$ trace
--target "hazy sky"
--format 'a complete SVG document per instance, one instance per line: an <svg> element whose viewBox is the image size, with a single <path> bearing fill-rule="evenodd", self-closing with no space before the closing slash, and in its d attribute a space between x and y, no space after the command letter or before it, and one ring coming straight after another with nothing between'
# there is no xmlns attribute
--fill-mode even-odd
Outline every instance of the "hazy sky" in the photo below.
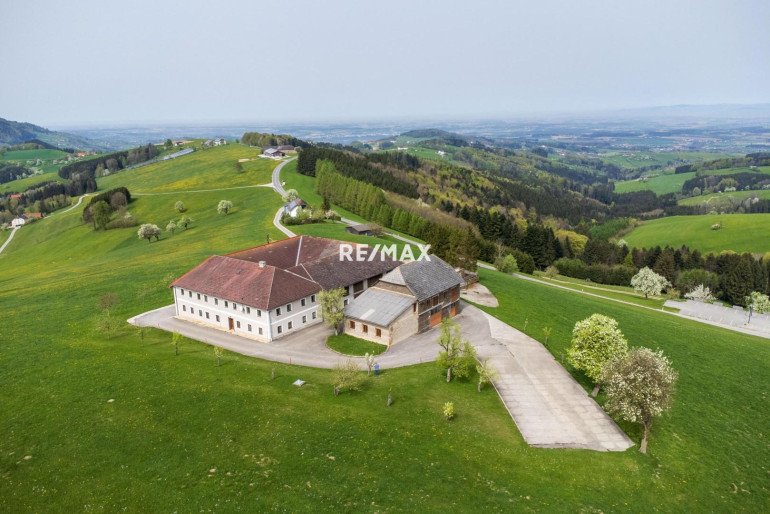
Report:
<svg viewBox="0 0 770 514"><path fill-rule="evenodd" d="M281 2L241 1L67 1L4 0L0 14L0 117L45 125L132 122L359 120L390 117L511 117L536 112L556 112L679 104L770 103L770 3L766 0L644 0L410 1L322 0Z"/></svg>

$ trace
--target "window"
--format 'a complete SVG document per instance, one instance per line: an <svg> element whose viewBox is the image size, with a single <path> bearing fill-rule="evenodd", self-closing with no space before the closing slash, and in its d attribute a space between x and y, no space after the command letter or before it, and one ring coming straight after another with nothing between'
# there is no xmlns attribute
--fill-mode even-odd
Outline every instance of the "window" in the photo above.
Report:
<svg viewBox="0 0 770 514"><path fill-rule="evenodd" d="M311 317L313 318L311 319L316 319L317 317L317 313L315 312L313 312Z"/></svg>
<svg viewBox="0 0 770 514"><path fill-rule="evenodd" d="M311 303L315 303L316 301L316 295L311 295Z"/></svg>
<svg viewBox="0 0 770 514"><path fill-rule="evenodd" d="M353 292L356 293L361 292L364 288L364 283L365 282L361 281L353 285Z"/></svg>
<svg viewBox="0 0 770 514"><path fill-rule="evenodd" d="M349 302L349 300L348 299L344 299L343 304L343 306L347 306Z"/></svg>
<svg viewBox="0 0 770 514"><path fill-rule="evenodd" d="M201 297L200 293L196 293L197 297L197 300L200 300L201 298Z"/></svg>
<svg viewBox="0 0 770 514"><path fill-rule="evenodd" d="M206 295L204 295L204 301L207 302L208 302L208 296Z"/></svg>
<svg viewBox="0 0 770 514"><path fill-rule="evenodd" d="M249 314L250 314L250 307L247 306L246 309L246 313Z"/></svg>
<svg viewBox="0 0 770 514"><path fill-rule="evenodd" d="M303 324L307 322L307 316L303 315L302 318L302 322Z"/></svg>
<svg viewBox="0 0 770 514"><path fill-rule="evenodd" d="M283 326L279 325L277 327L277 333L280 334L282 333L282 327Z"/></svg>
<svg viewBox="0 0 770 514"><path fill-rule="evenodd" d="M350 322L349 320L349 328L351 329L355 329L355 322L351 320Z"/></svg>
<svg viewBox="0 0 770 514"><path fill-rule="evenodd" d="M294 322L290 321L288 323L287 329L289 330L293 329L293 323Z"/></svg>
<svg viewBox="0 0 770 514"><path fill-rule="evenodd" d="M218 300L216 297L214 300L214 304L217 305L218 305Z"/></svg>
<svg viewBox="0 0 770 514"><path fill-rule="evenodd" d="M261 310L258 309L257 312L257 316L260 317L262 316L262 314Z"/></svg>
<svg viewBox="0 0 770 514"><path fill-rule="evenodd" d="M210 317L209 312L206 312L205 315L206 319L210 319Z"/></svg>
<svg viewBox="0 0 770 514"><path fill-rule="evenodd" d="M233 310L237 310L237 305L234 301L232 305L233 306Z"/></svg>
<svg viewBox="0 0 770 514"><path fill-rule="evenodd" d="M225 308L229 307L228 306L228 301L225 300L224 305Z"/></svg>
<svg viewBox="0 0 770 514"><path fill-rule="evenodd" d="M287 304L286 307L287 312L291 312L292 310L292 304L290 303L291 304Z"/></svg>
<svg viewBox="0 0 770 514"><path fill-rule="evenodd" d="M188 291L188 295L191 299L192 297L192 292L190 291Z"/></svg>
<svg viewBox="0 0 770 514"><path fill-rule="evenodd" d="M432 304L432 306L434 306L438 305L439 300L438 296L434 296L431 300Z"/></svg>
<svg viewBox="0 0 770 514"><path fill-rule="evenodd" d="M241 324L240 321L236 321L236 324L237 328L241 328Z"/></svg>
<svg viewBox="0 0 770 514"><path fill-rule="evenodd" d="M302 307L306 306L306 299L302 298L304 299L301 299L301 305Z"/></svg>
<svg viewBox="0 0 770 514"><path fill-rule="evenodd" d="M277 308L276 311L276 316L280 316L281 314L281 308Z"/></svg>
<svg viewBox="0 0 770 514"><path fill-rule="evenodd" d="M181 296L184 296L184 289L180 289L180 292Z"/></svg>
<svg viewBox="0 0 770 514"><path fill-rule="evenodd" d="M215 318L218 323L220 321L220 317L219 315L215 315Z"/></svg>
<svg viewBox="0 0 770 514"><path fill-rule="evenodd" d="M380 328L376 328L375 331L375 336L379 338L380 337L382 336L382 332Z"/></svg>
<svg viewBox="0 0 770 514"><path fill-rule="evenodd" d="M203 316L202 312L203 311L199 309L198 311L199 315L199 317L202 317Z"/></svg>
<svg viewBox="0 0 770 514"><path fill-rule="evenodd" d="M247 326L248 331L251 332L252 332L252 326L253 325L249 324Z"/></svg>
<svg viewBox="0 0 770 514"><path fill-rule="evenodd" d="M263 329L260 327L258 327L258 334L261 335L263 334Z"/></svg>
<svg viewBox="0 0 770 514"><path fill-rule="evenodd" d="M364 334L368 334L368 325L364 324L362 324L362 330Z"/></svg>
<svg viewBox="0 0 770 514"><path fill-rule="evenodd" d="M186 306L184 305L182 305L183 311L187 312L186 311Z"/></svg>
<svg viewBox="0 0 770 514"><path fill-rule="evenodd" d="M417 311L417 305L416 301L413 305L413 313L416 313Z"/></svg>

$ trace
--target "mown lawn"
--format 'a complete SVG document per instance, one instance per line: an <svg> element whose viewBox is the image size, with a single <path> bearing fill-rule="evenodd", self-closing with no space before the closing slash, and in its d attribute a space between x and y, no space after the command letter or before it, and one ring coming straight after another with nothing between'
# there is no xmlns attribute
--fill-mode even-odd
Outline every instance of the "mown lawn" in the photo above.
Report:
<svg viewBox="0 0 770 514"><path fill-rule="evenodd" d="M227 353L218 368L211 346L185 340L175 358L169 333L147 328L143 342L138 331L120 320L171 303L167 283L209 256L263 243L265 233L280 237L270 221L281 200L269 188L233 191L235 211L226 217L215 214L219 193L179 194L196 222L192 228L149 244L136 238L135 228L96 233L79 223L78 209L26 227L0 259L0 406L0 509L4 511L269 511L520 511L768 511L770 494L767 470L770 454L767 443L770 346L768 341L629 306L619 305L480 269L481 279L501 301L501 307L487 310L539 339L544 325L553 328L549 345L555 356L565 349L573 323L597 311L616 317L631 344L665 349L681 376L674 411L655 426L647 457L632 449L622 453L537 449L527 446L492 389L477 394L473 381L446 383L434 363L386 371L367 380L363 391L333 397L332 371L284 365ZM133 201L130 208L144 221L161 222L174 215L175 196L146 196ZM111 315L116 324L110 339L96 328L98 296L110 291L120 298ZM440 413L444 402L453 400L458 417L449 424ZM638 443L638 426L622 425ZM308 383L300 389L290 384L299 377ZM395 403L385 407L389 391Z"/></svg>
<svg viewBox="0 0 770 514"><path fill-rule="evenodd" d="M721 215L676 216L645 221L624 237L630 247L653 247L659 245L663 247L667 245L675 248L686 245L703 253L713 252L718 253L724 250L739 252L765 253L770 250L770 214L727 214ZM722 230L712 230L712 225L722 222Z"/></svg>
<svg viewBox="0 0 770 514"><path fill-rule="evenodd" d="M547 283L569 288L578 291L595 294L619 300L625 301L652 308L661 308L665 302L665 299L661 297L655 297L645 298L643 294L635 293L631 287L617 286L591 283L584 280L575 278L558 275L553 279L549 279L545 277L543 272L535 271L535 277Z"/></svg>
<svg viewBox="0 0 770 514"><path fill-rule="evenodd" d="M362 339L346 334L333 334L327 338L327 346L338 353L355 356L364 356L365 354L376 355L382 354L387 350L387 346Z"/></svg>

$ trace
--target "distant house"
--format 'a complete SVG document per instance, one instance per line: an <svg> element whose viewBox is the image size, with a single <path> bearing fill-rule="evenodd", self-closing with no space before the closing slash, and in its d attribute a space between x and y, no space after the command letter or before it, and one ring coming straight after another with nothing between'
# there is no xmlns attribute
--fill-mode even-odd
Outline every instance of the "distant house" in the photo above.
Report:
<svg viewBox="0 0 770 514"><path fill-rule="evenodd" d="M21 198L21 194L11 194L10 197L12 199L19 199Z"/></svg>
<svg viewBox="0 0 770 514"><path fill-rule="evenodd" d="M438 257L431 255L429 260L419 260L405 263L384 275L378 282L366 290L345 308L345 319L344 333L371 341L389 345L403 340L414 334L423 332L439 324L443 319L453 317L459 313L460 288L463 282L459 274L450 266Z"/></svg>
<svg viewBox="0 0 770 514"><path fill-rule="evenodd" d="M13 219L12 218L11 225L13 228L22 226L26 223L26 219L22 217L18 217Z"/></svg>
<svg viewBox="0 0 770 514"><path fill-rule="evenodd" d="M296 217L299 213L301 211L307 208L307 204L302 199L298 198L284 205L284 214L288 215L292 217Z"/></svg>
<svg viewBox="0 0 770 514"><path fill-rule="evenodd" d="M292 153L296 151L294 146L292 145L282 145L277 147L277 151L278 150L282 152L288 152Z"/></svg>
<svg viewBox="0 0 770 514"><path fill-rule="evenodd" d="M264 150L263 154L269 157L276 158L280 158L285 156L285 153L277 148L273 147Z"/></svg>
<svg viewBox="0 0 770 514"><path fill-rule="evenodd" d="M371 236L373 235L375 230L379 228L379 226L372 224L357 224L346 227L346 232L356 235Z"/></svg>
<svg viewBox="0 0 770 514"><path fill-rule="evenodd" d="M42 217L42 213L36 212L34 213L28 213L24 215L27 219L41 219Z"/></svg>

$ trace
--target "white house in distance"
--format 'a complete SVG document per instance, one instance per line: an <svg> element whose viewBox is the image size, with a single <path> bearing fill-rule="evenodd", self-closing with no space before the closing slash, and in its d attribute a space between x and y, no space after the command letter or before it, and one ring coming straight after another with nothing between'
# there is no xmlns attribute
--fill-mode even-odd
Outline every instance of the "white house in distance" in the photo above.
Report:
<svg viewBox="0 0 770 514"><path fill-rule="evenodd" d="M299 197L284 205L284 214L292 217L293 218L298 216L299 212L307 208L307 203L300 199Z"/></svg>
<svg viewBox="0 0 770 514"><path fill-rule="evenodd" d="M261 341L271 341L321 321L318 294L321 290L343 288L347 291L344 300L345 306L387 273L400 265L400 261L390 259L367 262L341 260L339 248L342 242L308 236L299 236L222 256L214 255L169 285L173 291L177 318L224 330Z"/></svg>
<svg viewBox="0 0 770 514"><path fill-rule="evenodd" d="M16 217L18 218L13 218L11 222L11 227L15 228L23 226L26 222L26 219L22 217Z"/></svg>

